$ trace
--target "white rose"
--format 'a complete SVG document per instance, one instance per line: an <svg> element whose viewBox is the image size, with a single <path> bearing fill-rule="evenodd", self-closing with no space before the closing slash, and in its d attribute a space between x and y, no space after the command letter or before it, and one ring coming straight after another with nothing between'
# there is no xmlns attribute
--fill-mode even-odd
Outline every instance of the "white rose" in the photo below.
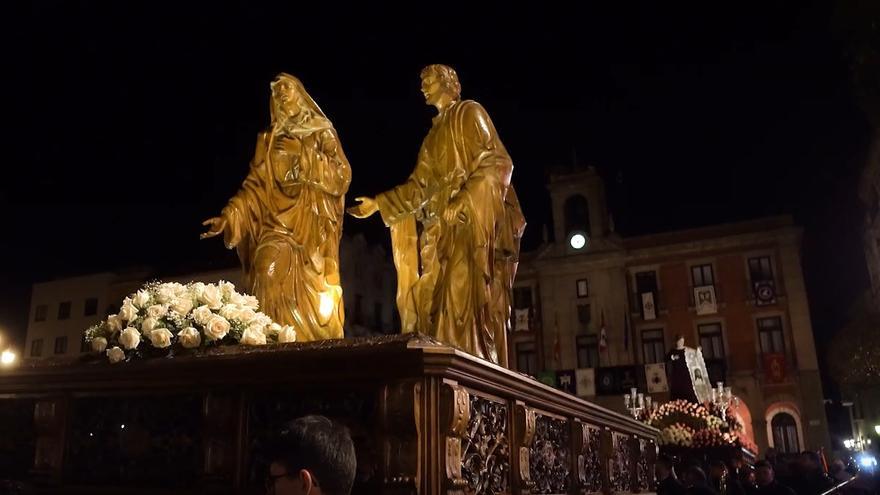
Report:
<svg viewBox="0 0 880 495"><path fill-rule="evenodd" d="M133 299L133 303L137 308L144 309L149 305L150 301L150 295L148 291L144 290L138 290Z"/></svg>
<svg viewBox="0 0 880 495"><path fill-rule="evenodd" d="M172 301L171 305L171 309L181 315L186 316L193 308L193 302L191 297L187 294L183 294L183 295L176 298Z"/></svg>
<svg viewBox="0 0 880 495"><path fill-rule="evenodd" d="M185 285L180 283L174 283L173 286L173 290L176 297L180 297L187 293L189 288Z"/></svg>
<svg viewBox="0 0 880 495"><path fill-rule="evenodd" d="M233 292L228 298L228 302L237 306L244 306L246 302L246 298L238 292Z"/></svg>
<svg viewBox="0 0 880 495"><path fill-rule="evenodd" d="M250 324L250 323L255 321L257 315L252 309L245 307L239 312L238 317L239 320L246 325Z"/></svg>
<svg viewBox="0 0 880 495"><path fill-rule="evenodd" d="M243 296L244 301L242 305L255 311L259 310L259 303L256 297L248 295Z"/></svg>
<svg viewBox="0 0 880 495"><path fill-rule="evenodd" d="M128 327L120 334L119 338L119 342L125 349L130 350L136 348L139 344L141 339L141 335L136 329L132 327Z"/></svg>
<svg viewBox="0 0 880 495"><path fill-rule="evenodd" d="M147 308L146 312L149 317L156 319L163 317L167 314L168 306L164 304L157 304L151 306Z"/></svg>
<svg viewBox="0 0 880 495"><path fill-rule="evenodd" d="M207 325L211 318L213 318L214 314L208 306L204 305L197 307L193 312L193 318L198 324L203 326Z"/></svg>
<svg viewBox="0 0 880 495"><path fill-rule="evenodd" d="M234 304L225 304L220 310L219 314L228 320L240 319L240 314L242 310L240 307Z"/></svg>
<svg viewBox="0 0 880 495"><path fill-rule="evenodd" d="M149 335L149 337L153 346L159 348L168 348L171 344L171 339L174 335L166 328L159 328L153 330Z"/></svg>
<svg viewBox="0 0 880 495"><path fill-rule="evenodd" d="M249 330L262 333L264 336L268 335L268 331L267 327L256 322L252 322L247 328Z"/></svg>
<svg viewBox="0 0 880 495"><path fill-rule="evenodd" d="M243 333L241 338L240 343L246 345L265 345L267 342L266 337L261 328L249 327Z"/></svg>
<svg viewBox="0 0 880 495"><path fill-rule="evenodd" d="M156 329L159 324L158 320L151 317L149 317L144 319L141 326L141 330L147 335L155 329Z"/></svg>
<svg viewBox="0 0 880 495"><path fill-rule="evenodd" d="M278 335L283 328L282 326L277 323L273 322L264 328L264 332L267 336L272 335Z"/></svg>
<svg viewBox="0 0 880 495"><path fill-rule="evenodd" d="M223 306L221 290L216 285L210 284L212 285L206 285L199 301L213 310L218 310Z"/></svg>
<svg viewBox="0 0 880 495"><path fill-rule="evenodd" d="M203 282L197 282L190 285L189 288L190 293L192 294L196 301L200 301L206 286Z"/></svg>
<svg viewBox="0 0 880 495"><path fill-rule="evenodd" d="M232 283L225 281L220 281L218 285L219 285L221 293L224 299L229 300L235 292L235 287Z"/></svg>
<svg viewBox="0 0 880 495"><path fill-rule="evenodd" d="M102 337L97 337L91 340L91 349L96 352L104 352L108 344L106 338Z"/></svg>
<svg viewBox="0 0 880 495"><path fill-rule="evenodd" d="M175 288L172 284L163 284L158 287L156 294L156 299L159 303L164 304L170 303L170 301L174 298L176 293Z"/></svg>
<svg viewBox="0 0 880 495"><path fill-rule="evenodd" d="M273 323L271 318L261 312L257 312L254 319L252 323L255 323L265 327L270 325Z"/></svg>
<svg viewBox="0 0 880 495"><path fill-rule="evenodd" d="M205 334L212 340L219 340L226 336L230 328L229 322L223 317L215 314L207 323L205 326Z"/></svg>
<svg viewBox="0 0 880 495"><path fill-rule="evenodd" d="M122 322L118 315L110 315L107 319L107 327L111 334L111 335L116 333L120 331L123 327Z"/></svg>
<svg viewBox="0 0 880 495"><path fill-rule="evenodd" d="M114 347L106 351L108 358L110 363L114 364L123 361L125 358L125 354L123 350L118 347L114 346Z"/></svg>
<svg viewBox="0 0 880 495"><path fill-rule="evenodd" d="M134 305L130 298L125 298L122 305L121 309L118 315L120 319L130 322L137 318L138 313L138 309Z"/></svg>
<svg viewBox="0 0 880 495"><path fill-rule="evenodd" d="M192 327L188 327L178 332L178 338L181 344L185 348L197 348L201 343L201 335L198 330Z"/></svg>
<svg viewBox="0 0 880 495"><path fill-rule="evenodd" d="M296 341L296 331L292 326L286 325L278 332L278 343L288 343Z"/></svg>

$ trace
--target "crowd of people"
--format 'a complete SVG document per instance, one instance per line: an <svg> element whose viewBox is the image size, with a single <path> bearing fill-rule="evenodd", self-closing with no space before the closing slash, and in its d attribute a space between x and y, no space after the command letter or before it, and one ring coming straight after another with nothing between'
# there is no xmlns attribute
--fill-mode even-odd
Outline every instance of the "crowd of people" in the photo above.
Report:
<svg viewBox="0 0 880 495"><path fill-rule="evenodd" d="M719 459L712 460L706 465L695 463L676 464L675 459L661 454L656 463L657 495L820 495L833 491L842 495L868 495L877 494L880 487L875 473L858 471L854 464L846 465L842 460L836 460L827 466L816 452L806 451L796 455L779 455L769 448L763 459L751 465L742 459L733 459L729 463Z"/></svg>

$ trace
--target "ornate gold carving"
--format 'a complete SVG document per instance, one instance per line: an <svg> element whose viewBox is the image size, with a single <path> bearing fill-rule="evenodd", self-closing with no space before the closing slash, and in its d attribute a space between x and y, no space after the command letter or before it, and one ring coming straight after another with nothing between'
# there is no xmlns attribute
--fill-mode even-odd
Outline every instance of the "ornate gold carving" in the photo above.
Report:
<svg viewBox="0 0 880 495"><path fill-rule="evenodd" d="M533 493L546 494L568 493L570 481L571 458L570 439L570 428L566 420L539 414L536 419L535 439L530 451L530 463L531 477L535 484Z"/></svg>
<svg viewBox="0 0 880 495"><path fill-rule="evenodd" d="M481 494L507 493L509 489L510 463L508 417L508 409L506 404L471 394L469 402L470 415L465 436L462 443L461 472L470 493Z"/></svg>
<svg viewBox="0 0 880 495"><path fill-rule="evenodd" d="M536 415L535 411L521 403L517 402L514 407L514 412L515 430L518 436L516 444L517 446L517 482L522 493L530 493L535 484L531 478L529 456L535 433L535 429Z"/></svg>
<svg viewBox="0 0 880 495"><path fill-rule="evenodd" d="M602 491L602 464L601 437L602 431L599 427L583 423L577 423L577 431L579 435L578 472L579 492L584 493L598 493Z"/></svg>
<svg viewBox="0 0 880 495"><path fill-rule="evenodd" d="M633 461L633 450L632 439L630 435L616 432L612 432L612 452L609 461L609 481L612 492L631 492L634 479L634 474L632 469Z"/></svg>
<svg viewBox="0 0 880 495"><path fill-rule="evenodd" d="M638 437L638 454L636 464L636 486L639 492L644 492L651 491L654 481L654 465L656 454L656 444L649 439Z"/></svg>
<svg viewBox="0 0 880 495"><path fill-rule="evenodd" d="M454 490L460 490L467 486L467 482L462 476L462 439L466 437L468 424L470 419L470 396L466 389L452 382L445 382L441 388L440 417L443 428L442 433L446 435L445 440L445 467L447 484Z"/></svg>
<svg viewBox="0 0 880 495"><path fill-rule="evenodd" d="M240 190L218 216L203 222L209 228L202 238L223 234L227 248L236 248L244 269L247 290L260 301L262 311L279 324L295 326L298 341L307 341L343 337L344 314L339 269L339 246L342 230L344 197L351 179L351 170L333 126L296 77L280 73L271 84L271 127L259 135L250 170Z"/></svg>
<svg viewBox="0 0 880 495"><path fill-rule="evenodd" d="M398 277L397 303L403 332L421 331L482 358L506 366L506 333L509 327L511 292L518 261L520 239L526 224L510 180L513 164L484 108L474 101L460 99L460 85L455 71L448 66L432 65L422 71L422 90L428 103L439 110L431 129L423 142L415 169L406 182L373 198L356 198L361 203L348 210L354 217L365 218L379 211L391 234L394 259Z"/></svg>

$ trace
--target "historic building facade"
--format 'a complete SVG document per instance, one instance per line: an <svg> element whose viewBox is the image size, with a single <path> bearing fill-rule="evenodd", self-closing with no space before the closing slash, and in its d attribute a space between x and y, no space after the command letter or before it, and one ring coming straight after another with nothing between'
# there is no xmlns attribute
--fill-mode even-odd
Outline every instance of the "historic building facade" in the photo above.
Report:
<svg viewBox="0 0 880 495"><path fill-rule="evenodd" d="M549 185L556 239L523 256L514 294L515 329L509 342L512 367L612 408L623 410L622 394L634 387L660 401L669 397L663 364L678 335L684 336L687 347L701 346L712 384L722 381L741 399L758 447L793 452L828 445L828 432L823 405L823 396L800 258L801 231L788 216L627 238L616 235L607 215L603 182L592 169L553 175Z"/></svg>

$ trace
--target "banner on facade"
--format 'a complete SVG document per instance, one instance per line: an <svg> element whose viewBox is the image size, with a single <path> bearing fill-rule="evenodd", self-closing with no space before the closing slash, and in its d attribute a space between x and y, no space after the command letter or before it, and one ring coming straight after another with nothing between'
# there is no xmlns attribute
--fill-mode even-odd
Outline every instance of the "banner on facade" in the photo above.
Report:
<svg viewBox="0 0 880 495"><path fill-rule="evenodd" d="M765 383L780 383L785 381L786 377L786 361L784 353L766 353L762 355L763 357L763 367L765 378Z"/></svg>
<svg viewBox="0 0 880 495"><path fill-rule="evenodd" d="M653 292L646 292L641 294L642 312L643 319L647 321L656 319L656 309Z"/></svg>
<svg viewBox="0 0 880 495"><path fill-rule="evenodd" d="M563 391L574 395L576 391L576 375L575 370L560 370L556 372L556 388Z"/></svg>
<svg viewBox="0 0 880 495"><path fill-rule="evenodd" d="M596 395L595 370L594 368L584 368L575 370L576 380L576 395L579 397L592 397Z"/></svg>
<svg viewBox="0 0 880 495"><path fill-rule="evenodd" d="M529 308L523 309L514 309L515 316L515 320L514 331L529 331Z"/></svg>
<svg viewBox="0 0 880 495"><path fill-rule="evenodd" d="M694 287L694 299L696 311L698 315L714 314L717 313L717 307L715 289L713 285Z"/></svg>
<svg viewBox="0 0 880 495"><path fill-rule="evenodd" d="M647 381L647 389L649 393L655 393L668 392L669 390L665 366L665 363L654 363L645 365L645 369Z"/></svg>
<svg viewBox="0 0 880 495"><path fill-rule="evenodd" d="M536 377L538 381L544 384L552 387L556 387L556 375L554 371L545 370L538 373Z"/></svg>

